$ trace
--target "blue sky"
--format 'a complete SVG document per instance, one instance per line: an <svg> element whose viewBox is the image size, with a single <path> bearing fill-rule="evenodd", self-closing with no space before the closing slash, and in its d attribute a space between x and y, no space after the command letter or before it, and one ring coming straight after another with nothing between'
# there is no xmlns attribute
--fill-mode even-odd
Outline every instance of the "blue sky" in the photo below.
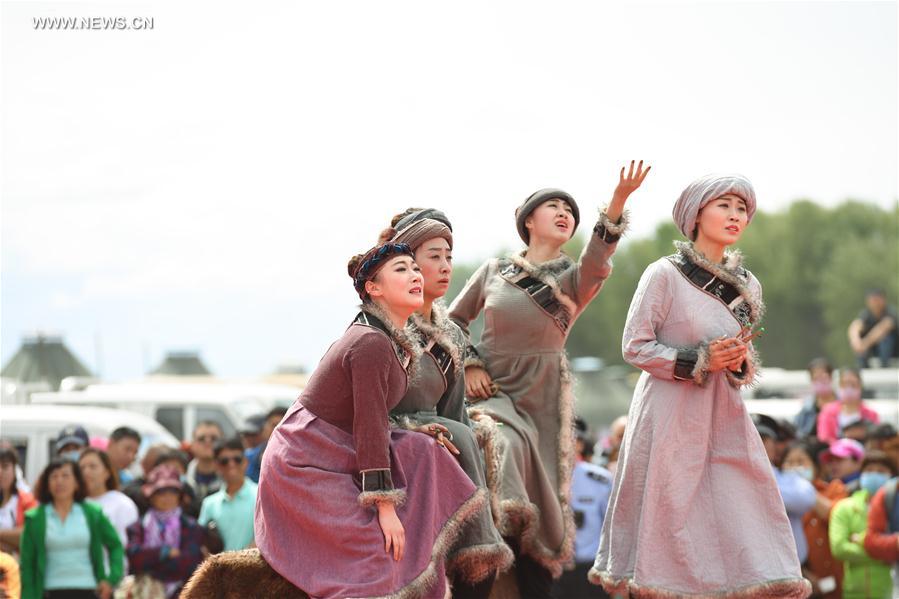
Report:
<svg viewBox="0 0 899 599"><path fill-rule="evenodd" d="M312 366L353 315L356 300L344 268L349 256L370 246L391 215L410 205L440 206L454 222L457 261L479 260L518 243L511 216L517 203L538 187L558 186L575 195L587 220L615 186L618 166L633 157L651 160L654 172L633 199L634 236L646 235L670 214L670 206L688 181L709 171L740 171L754 180L762 209L775 210L802 196L830 206L850 196L890 207L897 197L897 18L895 2L655 2L483 2L352 2L287 5L258 2L228 8L212 3L3 3L2 8L2 153L0 357L5 364L26 332L38 329L60 332L86 364L112 379L134 378L160 362L166 350L198 349L215 373L239 377L265 374L284 361ZM51 16L152 16L152 31L37 31L32 18Z"/></svg>

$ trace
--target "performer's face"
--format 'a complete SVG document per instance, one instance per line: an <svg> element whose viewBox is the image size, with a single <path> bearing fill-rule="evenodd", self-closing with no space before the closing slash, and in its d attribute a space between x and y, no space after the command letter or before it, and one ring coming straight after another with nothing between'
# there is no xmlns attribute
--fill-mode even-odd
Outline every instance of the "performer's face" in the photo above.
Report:
<svg viewBox="0 0 899 599"><path fill-rule="evenodd" d="M372 299L387 306L394 311L411 313L421 307L424 299L423 292L423 281L420 268L411 256L401 255L392 258L382 267L371 281L366 282L366 289Z"/></svg>
<svg viewBox="0 0 899 599"><path fill-rule="evenodd" d="M444 296L449 288L452 272L452 251L447 241L441 237L425 241L415 251L415 261L420 266L424 284L424 297L428 300L433 300Z"/></svg>
<svg viewBox="0 0 899 599"><path fill-rule="evenodd" d="M738 241L748 222L748 213L744 199L732 194L727 194L706 204L700 212L697 220L698 230L697 241L702 238L719 245L728 246Z"/></svg>
<svg viewBox="0 0 899 599"><path fill-rule="evenodd" d="M558 199L550 199L539 205L526 219L525 225L530 234L531 244L537 239L547 242L554 242L560 245L568 241L573 234L575 227L575 221L572 209L568 202Z"/></svg>

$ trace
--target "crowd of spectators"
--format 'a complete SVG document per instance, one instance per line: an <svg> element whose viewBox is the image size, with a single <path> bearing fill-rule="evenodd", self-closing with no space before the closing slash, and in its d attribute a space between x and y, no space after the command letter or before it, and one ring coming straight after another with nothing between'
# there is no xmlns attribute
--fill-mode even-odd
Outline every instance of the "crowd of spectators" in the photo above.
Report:
<svg viewBox="0 0 899 599"><path fill-rule="evenodd" d="M259 417L256 434L225 438L221 425L212 421L199 422L182 448L156 444L146 448L137 464L142 435L126 425L113 431L106 442L90 439L83 425L71 424L59 432L53 445L54 455L40 474L32 490L22 473L19 454L10 443L0 443L0 597L21 597L27 599L141 597L159 599L175 597L200 563L211 554L254 547L253 523L257 481L247 474L254 471L256 480L266 440L285 412L280 408Z"/></svg>

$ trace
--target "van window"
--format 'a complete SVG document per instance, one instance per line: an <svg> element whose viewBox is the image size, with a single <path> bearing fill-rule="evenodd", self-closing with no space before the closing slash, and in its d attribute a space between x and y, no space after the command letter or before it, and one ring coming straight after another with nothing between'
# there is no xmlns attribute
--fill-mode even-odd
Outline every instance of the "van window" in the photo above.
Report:
<svg viewBox="0 0 899 599"><path fill-rule="evenodd" d="M236 435L236 431L230 420L224 411L218 408L202 407L198 406L196 409L196 422L200 422L210 420L218 423L222 428L225 438L230 438Z"/></svg>
<svg viewBox="0 0 899 599"><path fill-rule="evenodd" d="M185 439L184 432L184 416L182 407L159 407L156 412L156 420L174 435L178 440Z"/></svg>

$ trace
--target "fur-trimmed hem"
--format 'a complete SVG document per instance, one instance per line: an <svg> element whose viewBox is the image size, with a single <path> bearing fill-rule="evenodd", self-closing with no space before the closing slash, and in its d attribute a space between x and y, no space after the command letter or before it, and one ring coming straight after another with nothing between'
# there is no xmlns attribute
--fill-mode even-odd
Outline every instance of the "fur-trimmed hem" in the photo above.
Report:
<svg viewBox="0 0 899 599"><path fill-rule="evenodd" d="M757 374L761 366L761 359L754 347L750 345L749 352L745 361L745 372L741 374L736 373L729 370L726 371L726 377L731 386L738 388L745 386L750 386L755 385Z"/></svg>
<svg viewBox="0 0 899 599"><path fill-rule="evenodd" d="M482 509L486 500L483 490L477 489L469 499L461 505L443 527L436 539L433 547L430 560L427 566L419 575L403 588L392 594L372 599L413 599L427 595L428 590L432 588L437 581L437 563L442 562L462 531L464 525L478 510Z"/></svg>
<svg viewBox="0 0 899 599"><path fill-rule="evenodd" d="M377 507L378 502L386 502L398 507L404 503L406 499L406 491L401 489L393 489L395 490L375 491L366 491L359 494L358 499L359 504L363 507Z"/></svg>
<svg viewBox="0 0 899 599"><path fill-rule="evenodd" d="M693 262L719 278L734 286L750 307L752 322L757 323L762 320L765 310L765 306L761 298L748 288L747 284L749 275L749 271L742 266L743 256L739 249L725 250L723 263L714 263L697 250L692 242L675 241L674 244L678 252Z"/></svg>
<svg viewBox="0 0 899 599"><path fill-rule="evenodd" d="M710 593L688 593L657 587L652 587L635 584L630 578L614 578L607 573L591 568L588 577L591 583L603 586L606 592L612 595L630 596L636 599L673 599L678 598L701 599L763 599L767 598L794 599L804 599L810 595L812 591L811 583L803 578L779 579L728 590L723 590Z"/></svg>
<svg viewBox="0 0 899 599"><path fill-rule="evenodd" d="M697 361L691 374L695 384L701 387L705 385L708 379L709 373L708 369L710 358L710 349L708 343L702 342L697 348Z"/></svg>
<svg viewBox="0 0 899 599"><path fill-rule="evenodd" d="M446 351L452 358L456 376L461 376L463 369L463 361L461 356L464 346L460 347L462 334L457 325L448 318L448 312L443 302L438 300L432 304L431 322L426 321L418 312L413 314L407 327L410 331L410 336L419 335L423 338L432 339Z"/></svg>
<svg viewBox="0 0 899 599"><path fill-rule="evenodd" d="M517 254L510 254L509 260L526 272L532 277L547 285L552 291L554 297L568 311L569 322L573 322L575 317L578 313L577 303L562 291L557 277L574 263L565 253L558 258L536 265L524 258L525 250Z"/></svg>
<svg viewBox="0 0 899 599"><path fill-rule="evenodd" d="M468 411L468 415L473 424L473 429L479 445L483 450L485 462L485 476L491 509L491 513L494 524L499 528L501 521L500 492L503 473L503 462L506 445L506 439L499 431L496 421L482 409L472 406Z"/></svg>
<svg viewBox="0 0 899 599"><path fill-rule="evenodd" d="M403 363L403 357L400 353L400 349L409 356L409 363L406 368L407 376L410 381L415 378L418 371L418 367L423 351L421 345L416 337L412 335L406 330L398 330L391 321L389 315L374 302L366 302L359 306L360 310L373 316L382 322L390 334L391 339L397 348L397 357Z"/></svg>
<svg viewBox="0 0 899 599"><path fill-rule="evenodd" d="M631 218L629 209L624 209L618 223L613 223L607 214L608 206L604 206L599 213L598 222L603 225L607 232L612 235L621 236L628 230Z"/></svg>
<svg viewBox="0 0 899 599"><path fill-rule="evenodd" d="M477 584L492 574L499 574L509 569L514 561L514 555L510 548L504 543L484 544L464 548L448 557L446 564L447 573L454 579L459 579L470 584Z"/></svg>
<svg viewBox="0 0 899 599"><path fill-rule="evenodd" d="M576 529L569 499L575 452L573 381L566 354L562 353L560 357L560 387L559 406L560 426L557 449L557 462L559 487L557 496L562 513L564 529L559 549L551 549L538 539L539 527L539 508L531 502L514 499L500 501L500 524L498 528L503 536L518 538L521 551L531 557L552 573L553 578L559 578L565 565L572 561L574 554L574 542Z"/></svg>
<svg viewBox="0 0 899 599"><path fill-rule="evenodd" d="M247 597L255 597L261 599L308 599L309 596L272 568L265 560L258 548L225 552L210 557L203 561L188 581L181 593L181 597L188 599L205 599L212 597L227 599L243 599ZM395 593L374 599L412 599L426 595L427 591L437 582L437 563L443 561L449 549L458 537L464 524L485 504L484 491L478 490L459 507L437 536L428 565L413 581ZM446 597L450 596L448 584Z"/></svg>

